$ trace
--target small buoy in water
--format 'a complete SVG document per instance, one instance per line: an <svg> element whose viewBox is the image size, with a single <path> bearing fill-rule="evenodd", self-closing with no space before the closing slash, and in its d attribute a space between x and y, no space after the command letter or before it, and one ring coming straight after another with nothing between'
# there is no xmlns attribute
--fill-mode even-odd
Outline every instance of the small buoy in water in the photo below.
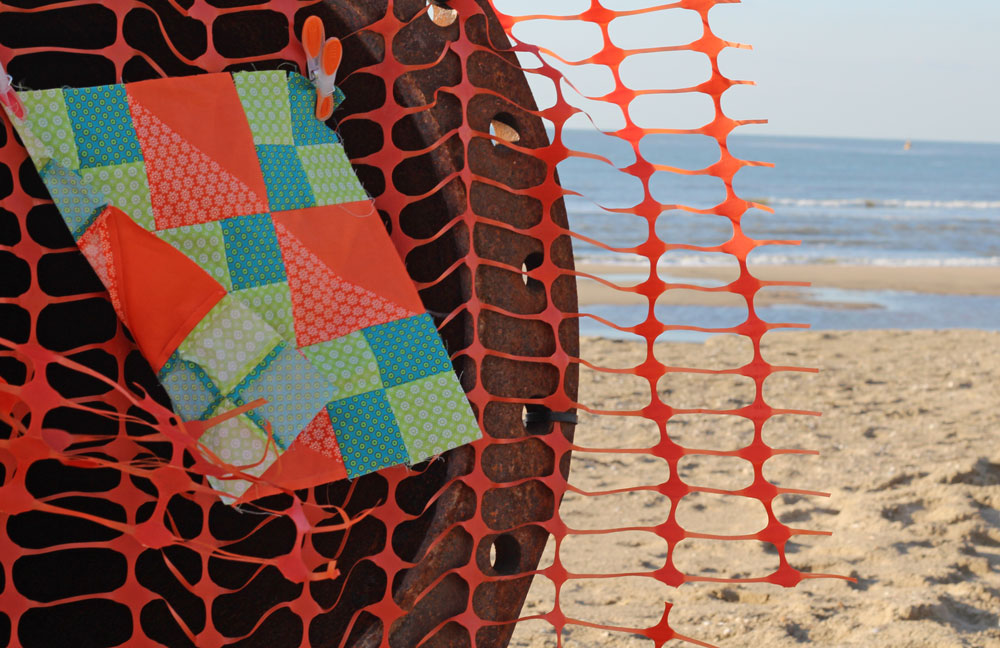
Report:
<svg viewBox="0 0 1000 648"><path fill-rule="evenodd" d="M903 151L907 151L911 150L912 146L912 141L910 140L906 140L903 146Z"/></svg>

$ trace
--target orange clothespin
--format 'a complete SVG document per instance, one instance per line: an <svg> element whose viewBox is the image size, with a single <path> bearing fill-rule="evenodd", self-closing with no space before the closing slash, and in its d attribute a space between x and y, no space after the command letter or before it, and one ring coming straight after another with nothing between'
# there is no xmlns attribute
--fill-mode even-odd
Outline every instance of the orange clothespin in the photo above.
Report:
<svg viewBox="0 0 1000 648"><path fill-rule="evenodd" d="M2 64L0 64L0 103L12 114L18 119L23 119L25 115L25 110L23 105L16 93L12 85L12 77L7 74Z"/></svg>
<svg viewBox="0 0 1000 648"><path fill-rule="evenodd" d="M317 91L316 118L325 121L329 119L334 109L335 76L342 58L342 44L336 37L325 38L325 31L321 18L311 15L303 25L302 40L306 54L308 74Z"/></svg>

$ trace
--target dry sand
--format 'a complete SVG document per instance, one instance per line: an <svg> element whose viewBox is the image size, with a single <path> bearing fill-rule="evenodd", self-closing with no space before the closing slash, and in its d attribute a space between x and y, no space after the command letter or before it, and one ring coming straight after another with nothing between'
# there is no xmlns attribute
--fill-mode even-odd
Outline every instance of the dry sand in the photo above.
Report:
<svg viewBox="0 0 1000 648"><path fill-rule="evenodd" d="M859 583L816 579L787 590L775 586L692 583L673 589L642 577L570 581L562 592L562 610L570 617L617 626L646 627L657 623L665 601L674 604L669 620L676 631L722 647L842 646L911 648L1000 647L1000 333L962 331L771 332L765 339L764 355L771 363L823 368L820 374L785 373L768 378L764 394L774 406L823 411L823 417L782 416L765 426L765 440L774 446L820 450L823 456L785 456L768 460L764 475L783 486L831 492L830 498L783 496L774 508L782 521L795 527L832 531L834 536L798 536L789 547L788 560L804 571L853 575ZM569 537L560 556L568 570L578 573L644 572L663 566L667 545L651 533L629 533ZM777 565L776 553L753 541L726 542L685 539L675 552L675 564L688 573L719 577L765 575ZM560 509L570 527L589 529L658 524L664 520L668 507L659 494L632 493L588 498L569 494ZM574 457L570 482L588 492L661 483L666 477L666 463L649 456L577 452ZM696 494L683 499L678 520L689 530L723 534L753 533L763 526L764 512L759 502L728 496ZM665 400L674 406L728 409L747 403L754 396L752 383L742 377L676 374L658 386ZM737 449L753 434L747 422L732 417L700 415L680 417L669 426L674 439L689 447ZM740 366L751 351L743 338L720 336L701 344L661 344L656 355L670 366L717 368ZM585 447L645 447L657 440L655 428L640 418L582 416L577 441ZM586 372L582 375L581 398L595 408L636 409L647 403L648 389L634 376ZM680 467L685 481L718 488L741 488L753 477L748 464L738 458L687 456ZM592 337L584 341L584 357L602 366L627 367L642 361L642 346ZM651 647L652 643L636 635L572 626L564 634L564 646ZM541 620L519 624L512 646L538 648L556 645L550 626ZM553 588L546 578L537 576L523 614L539 614L552 608ZM542 562L551 563L551 545Z"/></svg>

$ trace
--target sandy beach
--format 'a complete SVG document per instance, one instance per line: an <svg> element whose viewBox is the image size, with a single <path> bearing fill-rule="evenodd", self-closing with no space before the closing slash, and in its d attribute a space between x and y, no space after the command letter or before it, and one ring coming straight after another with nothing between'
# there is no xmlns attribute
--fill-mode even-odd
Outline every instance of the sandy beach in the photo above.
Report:
<svg viewBox="0 0 1000 648"><path fill-rule="evenodd" d="M774 505L780 520L795 527L831 531L833 536L797 536L789 546L788 559L802 571L851 575L858 581L810 580L791 590L769 585L690 583L674 590L644 577L573 580L562 590L561 607L567 616L595 623L638 628L656 624L666 601L673 604L669 622L677 632L726 648L790 646L932 648L1000 646L1000 343L1000 332L952 330L930 331L868 330L771 332L765 337L764 356L772 363L821 368L820 374L788 373L769 377L764 392L772 406L819 410L823 417L781 416L768 421L763 434L771 446L819 450L820 456L791 455L769 459L764 474L781 486L830 492L830 497L782 496ZM938 290L971 294L1000 294L1000 271L996 268L795 268L771 269L771 276L860 289ZM560 557L568 570L577 573L646 572L663 566L667 545L651 533L627 533L569 536ZM750 577L768 574L778 565L775 551L754 541L724 542L688 539L677 547L674 563L686 573L715 577ZM567 495L560 510L569 527L591 530L663 522L669 506L658 493L636 492L596 497ZM651 456L577 452L572 463L571 484L589 492L663 482L667 466ZM727 535L756 532L767 520L759 502L730 496L698 494L684 498L677 519L689 530ZM675 374L660 382L659 391L671 406L728 409L752 400L753 382L737 376ZM671 437L688 447L724 450L744 446L753 432L747 421L724 416L688 415L670 422ZM738 366L750 358L750 343L734 336L716 336L703 343L664 343L654 348L658 358L673 366L720 368ZM582 447L647 447L658 439L655 427L643 419L582 415L576 439ZM581 380L581 399L597 409L638 409L647 403L649 388L633 376L586 371ZM679 469L690 483L725 489L741 488L753 479L749 464L735 457L686 456ZM603 367L630 367L643 360L644 346L630 342L587 337L582 356ZM654 646L638 635L571 626L564 635L564 646ZM554 633L544 621L519 624L511 646L541 648L555 645ZM539 614L552 609L553 585L536 577L523 615ZM583 292L583 302L609 303L602 296ZM689 271L705 278L705 268L678 269L677 275Z"/></svg>

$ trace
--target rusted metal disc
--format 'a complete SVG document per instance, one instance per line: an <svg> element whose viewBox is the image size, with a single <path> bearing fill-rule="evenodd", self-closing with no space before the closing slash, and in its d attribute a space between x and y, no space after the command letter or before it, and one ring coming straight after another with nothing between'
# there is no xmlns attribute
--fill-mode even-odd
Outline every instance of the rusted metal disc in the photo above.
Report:
<svg viewBox="0 0 1000 648"><path fill-rule="evenodd" d="M289 67L281 55L310 13L323 16L328 32L344 39L343 88L348 98L336 115L351 159L363 159L389 139L402 151L430 151L389 169L357 164L358 176L377 202L388 186L417 197L453 178L425 198L411 202L400 214L382 214L394 237L429 238L469 206L484 221L460 225L409 249L404 259L413 280L428 286L420 292L428 311L440 316L458 312L441 331L463 381L478 374L491 395L525 401L561 392L576 400L577 380L573 369L562 374L545 360L556 349L556 335L567 353L578 356L578 334L574 319L557 328L530 316L543 312L549 298L564 314L577 312L575 285L565 276L548 288L518 272L487 265L470 268L460 263L473 249L479 257L530 270L547 254L558 267L572 268L572 251L568 236L547 244L518 230L549 217L565 228L565 212L484 182L467 187L456 175L465 168L510 188L537 186L549 171L541 160L483 138L474 138L466 149L457 136L446 136L465 120L476 129L528 148L543 147L549 142L541 120L520 108L534 106L530 91L513 55L477 50L465 61L464 70L472 84L489 91L471 97L467 111L448 89L462 79L463 63L445 47L459 36L463 21L447 22L448 10L429 14L425 0L396 0L391 11L408 24L388 41L369 27L386 15L386 0L334 1L287 10L289 3L213 0L207 4L230 9L216 17L203 1L90 3L70 0L51 10L0 16L0 44L10 50L9 69L16 81L29 88L89 85L226 70ZM488 402L482 413L486 435L505 442L485 444L478 465L495 486L481 496L455 479L479 469L470 447L450 452L442 460L416 467L394 490L389 485L400 473L376 474L319 488L316 495L353 513L374 507L372 515L346 533L329 534L320 550L337 559L342 575L337 581L311 585L311 596L330 611L305 630L312 645L390 646L465 646L473 639L459 624L447 622L465 610L472 591L477 616L500 623L517 618L531 578L496 578L534 570L548 536L537 523L554 517L557 497L537 477L568 473L568 454L556 457L544 436L553 433L552 424L525 422L522 402ZM262 614L286 600L278 584L255 580L242 586L239 606L209 612L217 626L225 629L227 616ZM488 50L507 41L486 0L477 0L484 13L463 25L469 40ZM221 504L208 511L208 524L223 537L239 537L248 522ZM246 550L252 553L282 547L287 530L278 521L260 524ZM389 101L404 107L432 106L390 123L346 118L370 112ZM377 71L388 46L403 64L423 66L388 86ZM264 624L240 645L279 646L292 621ZM363 609L381 600L387 593L406 614L389 629ZM508 623L481 630L474 639L479 647L504 647L514 627ZM407 568L387 583L386 571L368 559L388 545ZM213 580L244 582L240 564L220 560L209 567ZM496 534L476 539L455 525L478 515ZM461 354L477 340L488 349L537 362ZM462 307L474 298L518 317L480 309L474 317ZM396 506L416 519L394 520L383 506L392 491ZM142 584L169 599L168 586L151 573ZM175 512L179 525L201 519L202 511ZM480 565L476 578L452 572L468 564ZM504 561L490 562L490 546L504 547ZM571 434L572 426L559 423L557 434ZM0 4L4 12L23 3ZM144 624L135 636L152 631Z"/></svg>

